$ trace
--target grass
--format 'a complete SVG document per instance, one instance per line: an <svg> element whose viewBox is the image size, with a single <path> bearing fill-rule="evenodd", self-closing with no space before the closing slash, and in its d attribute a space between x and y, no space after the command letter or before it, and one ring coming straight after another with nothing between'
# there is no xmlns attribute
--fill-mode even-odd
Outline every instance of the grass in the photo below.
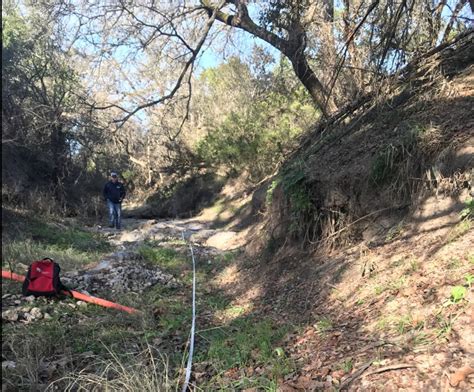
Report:
<svg viewBox="0 0 474 392"><path fill-rule="evenodd" d="M437 316L436 320L437 326L435 329L436 334L436 338L448 339L452 331L453 325L452 319L441 314Z"/></svg>
<svg viewBox="0 0 474 392"><path fill-rule="evenodd" d="M375 295L379 295L385 292L386 291L397 292L401 289L406 286L406 278L403 276L397 279L391 280L382 284L374 286L374 291Z"/></svg>
<svg viewBox="0 0 474 392"><path fill-rule="evenodd" d="M26 217L19 213L9 212L7 222L2 222L2 267L12 265L13 270L24 269L32 262L48 256L58 262L63 269L74 269L99 259L101 255L111 250L111 246L101 235L83 230L75 226L66 226L61 223L47 222L35 217Z"/></svg>
<svg viewBox="0 0 474 392"><path fill-rule="evenodd" d="M332 321L328 318L326 317L322 317L315 325L315 327L320 334L324 334L328 331L332 329L333 327Z"/></svg>
<svg viewBox="0 0 474 392"><path fill-rule="evenodd" d="M402 220L401 222L389 229L388 233L387 233L385 238L385 242L390 242L397 238L403 233L404 227L404 221Z"/></svg>
<svg viewBox="0 0 474 392"><path fill-rule="evenodd" d="M227 264L232 262L235 260L239 253L238 251L231 251L227 252L224 252L216 257L216 261L218 262Z"/></svg>
<svg viewBox="0 0 474 392"><path fill-rule="evenodd" d="M107 311L101 308L92 307L81 310L80 315L77 311L73 311L65 304L59 304L55 307L57 313L51 312L53 318L49 320L43 320L27 325L17 323L3 325L2 336L2 355L15 363L16 367L3 373L3 377L14 390L29 390L34 387L48 382L51 378L57 379L63 376L73 368L85 367L89 364L80 363L85 354L96 356L104 360L109 358L111 350L123 353L135 350L143 344L143 331L147 329L155 330L156 326L149 324L138 318ZM61 366L56 365L55 361L61 362Z"/></svg>
<svg viewBox="0 0 474 392"><path fill-rule="evenodd" d="M71 372L50 385L51 391L54 387L61 390L78 390L87 391L91 390L122 391L134 391L153 392L177 389L176 381L171 381L169 374L169 364L166 356L157 354L153 348L148 345L145 349L137 354L131 353L124 356L118 354L112 350L108 349L109 359L96 358L91 367L97 369L93 372Z"/></svg>
<svg viewBox="0 0 474 392"><path fill-rule="evenodd" d="M464 219L456 225L450 232L448 235L447 239L447 243L450 243L457 239L461 237L465 234L473 227L473 223L472 219Z"/></svg>
<svg viewBox="0 0 474 392"><path fill-rule="evenodd" d="M242 386L251 387L258 386L265 390L278 378L292 371L294 367L291 361L277 345L288 331L290 327L279 327L268 320L258 320L251 318L238 318L228 325L220 328L202 332L198 335L207 344L196 355L195 362L201 362L210 361L216 369L223 372L228 369L237 368L243 369L249 366L260 366L267 370L262 380L256 376L246 378L239 377L239 381L235 382L232 387ZM221 378L224 374L219 374L212 382L212 386L224 382Z"/></svg>
<svg viewBox="0 0 474 392"><path fill-rule="evenodd" d="M246 308L242 306L229 306L222 312L222 316L226 318L227 319L234 319L245 314L246 312Z"/></svg>
<svg viewBox="0 0 474 392"><path fill-rule="evenodd" d="M420 262L416 258L412 258L409 260L409 264L404 272L404 275L410 275L420 270L421 266Z"/></svg>
<svg viewBox="0 0 474 392"><path fill-rule="evenodd" d="M208 308L213 310L214 311L222 311L228 308L230 301L231 300L222 295L210 294L208 294L203 297L203 304Z"/></svg>
<svg viewBox="0 0 474 392"><path fill-rule="evenodd" d="M51 302L38 298L34 303L22 306L37 307L51 315L50 319L44 319L25 325L21 323L3 323L2 328L2 356L16 366L2 371L4 384L11 390L43 390L52 380L56 380L60 391L82 387L84 391L95 385L100 390L127 390L126 383L138 390L157 390L158 380L167 380L167 366L150 367L150 358L143 362L136 360L149 340L159 335L164 339L171 332L188 325L185 303L175 300L166 305L164 317L155 319L150 311L153 304L159 299L171 296L170 291L151 291L139 296L125 295L117 301L140 309L145 312L138 316L90 305L74 309L69 306L75 302L69 299ZM63 223L51 217L44 221L17 213L6 214L9 220L2 222L3 236L2 259L5 266L11 262L14 271L19 272L35 260L49 256L59 263L64 270L75 269L98 259L101 255L112 250L106 239L97 234L83 230L70 222ZM152 261L172 261L169 267L177 266L182 257L170 250L158 249ZM20 293L20 288L17 283L2 285L2 293ZM177 350L175 341L166 347L182 356L181 349ZM93 367L90 360L84 360L85 356L92 356L95 362ZM82 369L81 374L72 373L72 369ZM115 373L113 380L107 379ZM176 364L182 359L177 357ZM155 353L155 359L160 357Z"/></svg>
<svg viewBox="0 0 474 392"><path fill-rule="evenodd" d="M172 248L154 246L153 244L147 243L140 246L137 251L144 260L151 263L156 264L174 274L177 274L183 271L189 264L189 260L182 254Z"/></svg>
<svg viewBox="0 0 474 392"><path fill-rule="evenodd" d="M348 373L352 370L353 366L353 360L350 358L346 359L337 367L342 370L346 373Z"/></svg>

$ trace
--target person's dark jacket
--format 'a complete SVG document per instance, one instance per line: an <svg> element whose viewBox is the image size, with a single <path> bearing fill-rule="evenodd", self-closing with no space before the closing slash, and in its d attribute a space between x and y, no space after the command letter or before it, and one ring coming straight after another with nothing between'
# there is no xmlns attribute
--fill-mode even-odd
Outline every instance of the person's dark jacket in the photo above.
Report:
<svg viewBox="0 0 474 392"><path fill-rule="evenodd" d="M124 198L126 193L124 185L122 183L118 182L115 183L111 181L110 181L105 184L103 192L104 198L109 200L113 202L114 203L121 203Z"/></svg>

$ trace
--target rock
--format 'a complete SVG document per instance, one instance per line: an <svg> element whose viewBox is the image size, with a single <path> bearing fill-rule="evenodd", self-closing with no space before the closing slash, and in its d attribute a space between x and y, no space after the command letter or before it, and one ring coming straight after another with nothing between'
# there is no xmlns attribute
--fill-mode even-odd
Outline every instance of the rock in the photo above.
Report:
<svg viewBox="0 0 474 392"><path fill-rule="evenodd" d="M8 309L10 310L3 311L2 314L2 318L3 320L12 321L17 321L19 317L19 314L17 310L15 309Z"/></svg>
<svg viewBox="0 0 474 392"><path fill-rule="evenodd" d="M46 319L52 319L52 316L48 313L44 313L43 318Z"/></svg>
<svg viewBox="0 0 474 392"><path fill-rule="evenodd" d="M24 321L25 323L29 323L33 321L36 318L30 313L25 313L23 316Z"/></svg>
<svg viewBox="0 0 474 392"><path fill-rule="evenodd" d="M33 295L29 295L31 296L28 296L24 298L26 300L24 301L30 302L30 303L35 301L35 297Z"/></svg>
<svg viewBox="0 0 474 392"><path fill-rule="evenodd" d="M2 370L5 369L11 369L16 368L16 362L9 360L4 360L6 361L2 361Z"/></svg>
<svg viewBox="0 0 474 392"><path fill-rule="evenodd" d="M2 296L2 299L4 299L8 298L12 296L12 294L6 294Z"/></svg>
<svg viewBox="0 0 474 392"><path fill-rule="evenodd" d="M40 308L34 307L35 308L31 309L30 314L36 319L40 319L44 316L43 315Z"/></svg>
<svg viewBox="0 0 474 392"><path fill-rule="evenodd" d="M15 299L14 304L19 305L23 302L20 300L16 300Z"/></svg>

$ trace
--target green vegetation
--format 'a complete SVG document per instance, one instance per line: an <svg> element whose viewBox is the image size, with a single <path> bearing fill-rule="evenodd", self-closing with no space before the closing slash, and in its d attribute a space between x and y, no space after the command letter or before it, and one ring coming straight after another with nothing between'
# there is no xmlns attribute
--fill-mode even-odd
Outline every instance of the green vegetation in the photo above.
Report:
<svg viewBox="0 0 474 392"><path fill-rule="evenodd" d="M278 327L268 320L256 320L249 318L238 318L229 325L224 327L203 332L198 335L207 342L208 348L196 354L196 362L206 361L210 360L217 369L222 370L230 369L234 367L242 368L252 365L268 366L271 370L270 374L265 375L270 380L275 379L284 375L291 371L292 367L291 362L286 357L282 349L276 345L288 331L288 327Z"/></svg>
<svg viewBox="0 0 474 392"><path fill-rule="evenodd" d="M471 288L471 287L474 282L474 275L470 273L469 273L464 276L466 283L469 288Z"/></svg>
<svg viewBox="0 0 474 392"><path fill-rule="evenodd" d="M375 295L379 295L386 291L398 292L400 289L406 286L406 279L403 275L397 279L392 280L384 283L380 285L376 285L374 288Z"/></svg>
<svg viewBox="0 0 474 392"><path fill-rule="evenodd" d="M315 325L316 328L319 333L324 335L327 332L333 328L333 326L332 322L329 318L325 317L324 317L319 320L318 321Z"/></svg>
<svg viewBox="0 0 474 392"><path fill-rule="evenodd" d="M394 175L394 171L395 159L398 159L399 153L397 146L390 144L382 151L378 153L372 164L372 172L371 177L374 183L379 184L384 184Z"/></svg>
<svg viewBox="0 0 474 392"><path fill-rule="evenodd" d="M370 178L373 183L378 186L383 186L389 184L403 188L410 182L409 176L415 172L418 164L415 158L418 154L418 150L422 147L424 134L426 130L426 126L406 124L401 123L400 126L406 128L396 142L390 143L378 152L372 163Z"/></svg>
<svg viewBox="0 0 474 392"><path fill-rule="evenodd" d="M453 303L457 303L463 300L464 299L467 292L467 290L465 287L461 286L455 286L451 289L450 296L450 297Z"/></svg>
<svg viewBox="0 0 474 392"><path fill-rule="evenodd" d="M338 367L346 373L348 373L352 370L353 366L354 366L353 361L351 358L347 358L349 359L345 359Z"/></svg>
<svg viewBox="0 0 474 392"><path fill-rule="evenodd" d="M189 262L184 255L172 248L154 246L152 242L148 242L138 248L138 253L148 262L156 264L163 268L168 270L173 273L179 273Z"/></svg>
<svg viewBox="0 0 474 392"><path fill-rule="evenodd" d="M112 350L108 350L109 358L105 359L92 357L93 365L96 369L96 373L75 372L69 373L61 379L53 383L50 387L59 389L68 390L75 388L86 391L100 389L100 390L119 391L126 389L133 391L153 392L170 390L178 388L176 381L170 379L169 371L169 363L165 356L157 354L155 349L149 344L142 352L134 353L118 354Z"/></svg>
<svg viewBox="0 0 474 392"><path fill-rule="evenodd" d="M302 162L296 162L281 170L281 174L273 182L267 191L266 198L267 205L273 202L273 194L276 188L281 186L287 203L285 207L289 206L289 215L288 234L295 238L301 238L307 231L309 226L314 225L314 216L316 213L316 207L313 201L314 196L311 187L307 182L306 175L304 171Z"/></svg>
<svg viewBox="0 0 474 392"><path fill-rule="evenodd" d="M471 198L465 202L466 207L461 211L460 216L463 219L474 219L474 199Z"/></svg>
<svg viewBox="0 0 474 392"><path fill-rule="evenodd" d="M360 306L364 304L365 302L365 300L363 299L358 299L355 304L356 306Z"/></svg>
<svg viewBox="0 0 474 392"><path fill-rule="evenodd" d="M234 108L219 122L214 122L212 131L198 141L195 148L198 156L211 167L222 166L226 168L230 174L236 174L246 170L251 176L252 180L257 181L274 171L275 167L281 162L284 152L292 147L295 139L317 116L316 112L310 102L309 96L302 86L293 87L294 83L291 77L291 68L286 60L282 60L281 67L265 75L273 82L258 90L254 99L248 100L237 95L236 99L241 102L239 106ZM210 96L202 99L214 99L223 93L221 89L227 85L226 76L234 78L237 73L242 79L241 83L258 86L257 75L252 75L249 67L236 58L231 58L229 62L218 67L204 72L201 78L202 83L206 83L211 92ZM239 89L233 93L240 93Z"/></svg>
<svg viewBox="0 0 474 392"><path fill-rule="evenodd" d="M404 226L404 222L402 221L395 226L389 229L388 233L386 234L385 241L388 242L392 241L401 235L403 231Z"/></svg>
<svg viewBox="0 0 474 392"><path fill-rule="evenodd" d="M436 338L443 338L447 339L451 333L452 331L453 325L453 321L451 316L444 316L440 314L436 316L436 320L437 326L435 330L436 334Z"/></svg>
<svg viewBox="0 0 474 392"><path fill-rule="evenodd" d="M412 273L417 272L420 268L420 263L416 258L412 258L411 260L410 258L409 266L407 270L407 273Z"/></svg>
<svg viewBox="0 0 474 392"><path fill-rule="evenodd" d="M473 226L473 221L470 219L464 219L456 225L450 232L448 235L447 243L451 242L461 237L467 233Z"/></svg>
<svg viewBox="0 0 474 392"><path fill-rule="evenodd" d="M13 268L19 263L29 265L32 261L41 259L45 257L50 257L59 263L63 269L73 269L98 260L101 255L111 250L109 243L99 234L83 230L78 227L52 222L43 221L37 218L26 218L19 214L13 218L6 214L8 222L3 222L3 233L2 262L4 266L11 263ZM14 223L10 219L15 219Z"/></svg>

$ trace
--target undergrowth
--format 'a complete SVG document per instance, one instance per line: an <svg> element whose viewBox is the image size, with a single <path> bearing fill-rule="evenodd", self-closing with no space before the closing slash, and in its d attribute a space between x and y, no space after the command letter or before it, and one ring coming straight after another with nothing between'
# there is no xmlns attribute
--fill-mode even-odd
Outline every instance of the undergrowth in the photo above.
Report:
<svg viewBox="0 0 474 392"><path fill-rule="evenodd" d="M225 388L243 388L258 387L264 390L275 385L277 380L295 369L295 365L278 344L291 328L290 326L278 326L269 320L257 320L250 317L239 317L226 326L199 333L199 337L205 342L203 348L196 356L196 362L210 362L215 370L215 375L208 385L221 385ZM236 378L232 377L233 369L243 369L258 367L266 369L263 375L238 373Z"/></svg>

